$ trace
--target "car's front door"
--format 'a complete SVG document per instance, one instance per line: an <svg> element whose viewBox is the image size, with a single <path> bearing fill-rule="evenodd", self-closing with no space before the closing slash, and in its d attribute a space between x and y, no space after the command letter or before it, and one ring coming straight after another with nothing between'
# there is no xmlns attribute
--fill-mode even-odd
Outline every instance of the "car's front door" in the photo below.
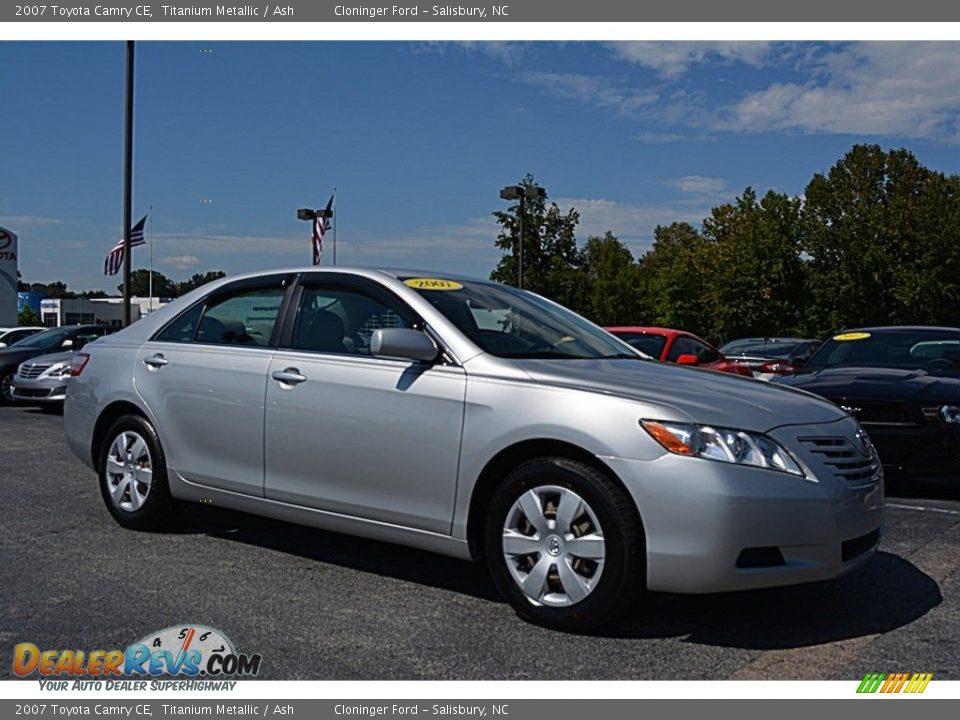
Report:
<svg viewBox="0 0 960 720"><path fill-rule="evenodd" d="M426 364L371 356L369 343L372 332L377 328L418 326L419 321L408 307L371 281L329 276L324 281L305 280L295 293L288 330L269 366L266 407L266 498L439 533L450 533L455 495L465 391L465 373L453 363Z"/></svg>
<svg viewBox="0 0 960 720"><path fill-rule="evenodd" d="M263 416L268 367L274 351L272 338L288 283L286 276L274 276L228 286L183 312L140 349L134 374L137 391L155 417L169 467L190 482L257 496L263 495Z"/></svg>

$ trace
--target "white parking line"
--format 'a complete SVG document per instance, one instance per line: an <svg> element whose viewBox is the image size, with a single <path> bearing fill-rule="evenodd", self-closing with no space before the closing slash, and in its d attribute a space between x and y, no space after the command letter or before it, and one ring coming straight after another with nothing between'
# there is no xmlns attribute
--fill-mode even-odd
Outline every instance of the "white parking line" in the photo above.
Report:
<svg viewBox="0 0 960 720"><path fill-rule="evenodd" d="M914 510L922 512L930 512L954 515L960 515L960 511L940 508L923 506L894 503L887 502L886 507L902 509Z"/></svg>

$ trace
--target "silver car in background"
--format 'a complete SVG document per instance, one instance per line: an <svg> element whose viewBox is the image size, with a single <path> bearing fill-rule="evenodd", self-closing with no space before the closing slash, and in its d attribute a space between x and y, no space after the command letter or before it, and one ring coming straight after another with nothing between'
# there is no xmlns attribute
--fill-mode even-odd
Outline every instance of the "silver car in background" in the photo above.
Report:
<svg viewBox="0 0 960 720"><path fill-rule="evenodd" d="M653 362L595 325L544 298L491 282L410 272L312 268L250 275L210 283L75 355L66 404L65 427L72 450L97 473L106 508L122 526L149 531L167 522L179 502L207 502L247 512L486 562L497 588L523 617L550 627L579 630L608 622L633 606L643 590L698 593L769 587L836 578L868 561L881 539L883 473L869 439L854 419L834 405L808 394L728 375Z"/></svg>
<svg viewBox="0 0 960 720"><path fill-rule="evenodd" d="M60 409L66 397L66 390L69 383L74 350L35 357L21 363L13 379L12 395L13 399L20 402L40 405L46 410L54 411Z"/></svg>

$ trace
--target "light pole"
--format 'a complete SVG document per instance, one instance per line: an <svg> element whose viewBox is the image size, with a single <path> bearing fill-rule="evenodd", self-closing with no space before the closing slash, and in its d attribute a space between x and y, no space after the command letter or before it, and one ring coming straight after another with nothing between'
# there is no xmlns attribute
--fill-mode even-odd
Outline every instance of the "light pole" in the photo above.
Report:
<svg viewBox="0 0 960 720"><path fill-rule="evenodd" d="M525 198L546 198L546 193L545 189L536 185L524 186L515 185L504 187L500 192L500 198L506 200L519 200L518 227L518 289L523 289L523 265L524 243L524 228Z"/></svg>
<svg viewBox="0 0 960 720"><path fill-rule="evenodd" d="M124 153L123 242L124 253L123 286L123 323L124 327L131 325L131 267L132 263L131 230L132 174L133 130L134 61L134 41L126 41L125 110Z"/></svg>
<svg viewBox="0 0 960 720"><path fill-rule="evenodd" d="M297 219L304 221L312 221L318 217L324 219L324 223L334 215L332 209L326 208L317 209L301 208L297 210ZM335 263L335 246L334 244L334 265Z"/></svg>

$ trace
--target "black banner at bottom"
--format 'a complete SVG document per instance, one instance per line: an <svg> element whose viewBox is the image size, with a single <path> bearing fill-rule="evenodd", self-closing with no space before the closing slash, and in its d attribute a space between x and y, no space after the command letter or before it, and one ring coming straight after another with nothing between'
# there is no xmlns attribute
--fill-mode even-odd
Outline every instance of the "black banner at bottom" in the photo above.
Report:
<svg viewBox="0 0 960 720"><path fill-rule="evenodd" d="M911 720L923 720L956 716L958 701L911 698L909 711L904 706L904 698L888 699L873 696L835 700L775 700L603 699L573 700L563 699L483 700L341 700L315 699L280 700L244 699L146 699L136 700L86 699L0 700L0 719L58 720L86 717L107 717L134 720L161 720L188 717L231 718L238 720L253 718L347 720L428 718L432 720L472 720L476 718L494 718L498 720L583 720L589 718L608 720L633 720L679 714L684 717L734 718L738 720L769 719L774 716L779 720L806 720L834 712L846 718L868 717L872 720L902 720L907 711Z"/></svg>

